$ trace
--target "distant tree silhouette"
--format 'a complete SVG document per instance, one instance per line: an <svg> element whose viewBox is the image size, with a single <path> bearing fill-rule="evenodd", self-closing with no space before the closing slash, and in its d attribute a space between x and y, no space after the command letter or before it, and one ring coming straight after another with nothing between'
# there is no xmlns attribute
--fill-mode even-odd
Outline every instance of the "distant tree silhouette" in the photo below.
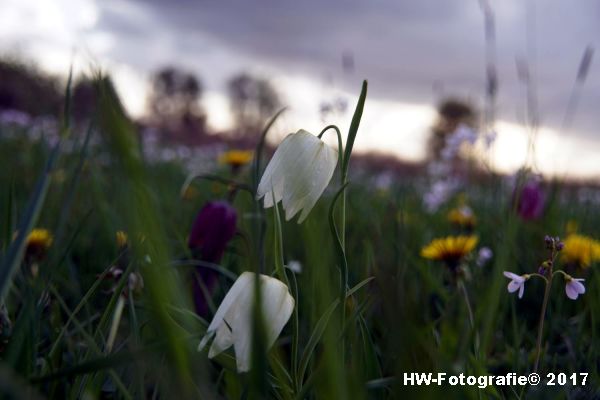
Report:
<svg viewBox="0 0 600 400"><path fill-rule="evenodd" d="M266 119L273 115L281 105L279 97L276 91L273 87L267 80L252 76L246 73L241 73L229 79L228 88L232 111L236 121L237 133L242 136L252 136L259 133Z"/></svg>
<svg viewBox="0 0 600 400"><path fill-rule="evenodd" d="M4 59L0 61L0 109L17 109L28 113L33 116L48 115L58 115L62 106L61 82L55 77L50 76L43 73L34 66L14 59Z"/></svg>
<svg viewBox="0 0 600 400"><path fill-rule="evenodd" d="M206 132L206 118L199 103L203 90L201 82L194 74L172 66L168 66L158 71L152 79L152 88L149 101L150 120L174 139L178 139L186 141L191 141Z"/></svg>

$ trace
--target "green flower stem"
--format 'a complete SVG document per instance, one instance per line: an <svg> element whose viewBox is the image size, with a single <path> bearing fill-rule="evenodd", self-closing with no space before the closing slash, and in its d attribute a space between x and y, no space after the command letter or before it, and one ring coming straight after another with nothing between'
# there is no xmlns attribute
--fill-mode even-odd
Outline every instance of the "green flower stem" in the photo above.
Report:
<svg viewBox="0 0 600 400"><path fill-rule="evenodd" d="M530 277L534 276L532 277L538 277L544 280L546 284L547 282L548 284L548 279L542 275L537 273L533 273L529 274L526 274L530 276Z"/></svg>
<svg viewBox="0 0 600 400"><path fill-rule="evenodd" d="M340 183L343 187L347 182L347 168L343 168L346 164L344 159L345 155L342 141L342 137L341 132L336 125L329 125L320 132L318 136L321 139L324 134L327 130L332 129L336 131L338 142L338 160L340 175ZM341 219L340 223L341 227L340 239L342 246L345 251L345 221L346 199L345 189L342 194L341 202ZM346 284L347 287L347 281Z"/></svg>
<svg viewBox="0 0 600 400"><path fill-rule="evenodd" d="M299 302L298 289L296 279L292 272L294 284L293 289L285 271L283 243L283 238L281 218L278 205L272 192L274 206L273 209L275 222L274 225L274 236L275 240L274 247L276 273L281 281L285 282L292 295L295 296L295 303L292 322L293 326L292 341L292 361L291 368L292 372L294 389L296 391L299 385L298 372L298 359L299 337L299 318L298 314Z"/></svg>
<svg viewBox="0 0 600 400"><path fill-rule="evenodd" d="M458 281L458 286L462 293L465 301L469 317L470 325L473 330L475 329L474 318L472 309L469 298L468 293L463 281L460 278Z"/></svg>
<svg viewBox="0 0 600 400"><path fill-rule="evenodd" d="M557 270L553 272L553 275L560 274L562 274L566 280L567 279L572 278L571 276L566 273L562 270Z"/></svg>
<svg viewBox="0 0 600 400"><path fill-rule="evenodd" d="M538 333L537 337L536 352L536 358L533 372L537 373L539 365L540 355L541 355L542 341L543 330L545 317L553 276L551 273L549 278L546 282L543 303L540 315Z"/></svg>
<svg viewBox="0 0 600 400"><path fill-rule="evenodd" d="M348 164L345 161L345 154L342 142L342 136L339 128L335 125L329 125L322 130L318 136L320 139L328 129L332 129L336 132L338 140L338 159L340 174L341 189L335 197L332 203L332 207L330 211L330 222L331 228L338 241L338 252L340 260L340 288L341 320L341 326L344 327L345 323L345 299L348 288L348 273L347 262L345 256L345 213L346 197L347 175L347 170L343 167ZM340 217L341 232L338 233L333 216L334 214L333 206L339 195L341 195L341 219Z"/></svg>
<svg viewBox="0 0 600 400"><path fill-rule="evenodd" d="M347 170L343 169L346 164L344 159L345 155L342 140L342 136L339 128L335 125L329 125L322 130L318 136L321 139L324 134L327 130L332 129L336 132L338 141L338 160L340 175L341 193L338 194L334 200L334 205L338 196L341 195L341 219L340 223L341 227L341 232L338 232L335 226L335 222L331 220L332 229L339 240L340 268L340 283L341 287L340 296L340 300L343 304L346 292L348 288L348 281L347 264L345 258L345 215L346 193L345 189L347 185ZM333 218L333 208L331 211L331 218ZM344 323L345 315L342 318L342 323ZM343 306L341 310L345 310ZM341 311L344 315L345 311Z"/></svg>
<svg viewBox="0 0 600 400"><path fill-rule="evenodd" d="M537 374L542 348L542 339L545 316L549 298L550 292L551 287L553 279L555 273L560 271L553 272L553 268L555 260L557 255L557 252L553 247L551 255L551 260L548 265L549 265L547 273L548 279L539 274L529 274L535 276L541 276L546 280L544 296L543 302L540 314L538 331L536 347L536 358L533 372Z"/></svg>

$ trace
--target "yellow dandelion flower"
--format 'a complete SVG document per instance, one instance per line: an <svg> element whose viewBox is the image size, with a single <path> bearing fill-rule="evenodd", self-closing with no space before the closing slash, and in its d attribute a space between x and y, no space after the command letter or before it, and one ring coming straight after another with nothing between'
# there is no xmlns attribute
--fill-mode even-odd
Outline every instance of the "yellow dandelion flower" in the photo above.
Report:
<svg viewBox="0 0 600 400"><path fill-rule="evenodd" d="M471 208L465 205L452 209L447 215L448 221L456 225L467 228L473 228L476 222L476 218Z"/></svg>
<svg viewBox="0 0 600 400"><path fill-rule="evenodd" d="M122 248L127 246L128 242L128 236L125 231L120 230L116 232L116 242L119 248Z"/></svg>
<svg viewBox="0 0 600 400"><path fill-rule="evenodd" d="M474 249L478 242L478 237L473 235L467 236L449 236L448 237L435 239L421 250L421 256L427 259L442 261L446 262L451 267L456 267L459 261L467 255Z"/></svg>
<svg viewBox="0 0 600 400"><path fill-rule="evenodd" d="M40 260L43 259L53 242L53 236L50 231L46 229L36 228L31 231L27 237L25 254L28 259L36 259Z"/></svg>
<svg viewBox="0 0 600 400"><path fill-rule="evenodd" d="M253 152L245 150L231 150L220 154L219 159L219 164L224 165L228 165L232 167L240 167L247 164L252 160L253 156Z"/></svg>
<svg viewBox="0 0 600 400"><path fill-rule="evenodd" d="M563 262L572 265L576 267L587 268L594 262L600 260L600 242L586 236L577 234L571 234L563 241L564 246L560 253L562 263Z"/></svg>
<svg viewBox="0 0 600 400"><path fill-rule="evenodd" d="M43 247L47 249L51 246L53 241L53 237L51 233L46 229L37 228L32 230L28 236L27 241L27 246L38 246Z"/></svg>

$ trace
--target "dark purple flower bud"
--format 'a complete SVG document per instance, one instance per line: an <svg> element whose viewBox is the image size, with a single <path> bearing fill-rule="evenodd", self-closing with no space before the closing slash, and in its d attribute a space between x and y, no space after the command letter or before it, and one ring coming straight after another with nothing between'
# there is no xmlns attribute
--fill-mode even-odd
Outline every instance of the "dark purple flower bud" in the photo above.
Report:
<svg viewBox="0 0 600 400"><path fill-rule="evenodd" d="M516 203L516 211L521 218L525 220L534 220L540 218L544 210L545 200L545 195L538 181L530 181L525 183L519 192L515 192L513 198Z"/></svg>
<svg viewBox="0 0 600 400"><path fill-rule="evenodd" d="M216 201L212 202L208 202L198 213L192 226L188 241L188 246L194 254L194 256L204 261L215 263L219 262L225 250L228 243L233 237L236 231L236 225L237 215L236 211L229 203L222 201Z"/></svg>
<svg viewBox="0 0 600 400"><path fill-rule="evenodd" d="M543 265L538 268L538 274L543 275L547 274L546 273L546 269Z"/></svg>
<svg viewBox="0 0 600 400"><path fill-rule="evenodd" d="M561 241L560 240L556 246L556 250L558 251L561 251L564 247L564 242Z"/></svg>

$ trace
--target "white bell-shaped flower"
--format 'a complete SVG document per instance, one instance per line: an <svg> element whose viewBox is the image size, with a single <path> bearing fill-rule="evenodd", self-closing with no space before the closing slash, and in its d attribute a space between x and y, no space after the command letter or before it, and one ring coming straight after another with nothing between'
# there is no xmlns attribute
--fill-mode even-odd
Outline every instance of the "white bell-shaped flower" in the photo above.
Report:
<svg viewBox="0 0 600 400"><path fill-rule="evenodd" d="M266 168L259 184L257 192L257 199L264 197L264 208L273 207L273 199L277 202L282 201L286 221L292 218L302 209L298 222L303 222L331 180L338 160L338 152L326 144L319 138L304 130L300 130L296 133L288 135L278 147Z"/></svg>
<svg viewBox="0 0 600 400"><path fill-rule="evenodd" d="M250 369L252 341L255 273L245 272L240 275L224 298L198 347L199 351L203 349L211 338L215 337L208 354L209 358L212 358L233 345L236 357L237 370L244 373ZM289 294L287 286L282 282L274 278L260 274L259 278L261 293L261 312L265 327L265 337L267 348L272 346L292 314L295 303L294 298Z"/></svg>

